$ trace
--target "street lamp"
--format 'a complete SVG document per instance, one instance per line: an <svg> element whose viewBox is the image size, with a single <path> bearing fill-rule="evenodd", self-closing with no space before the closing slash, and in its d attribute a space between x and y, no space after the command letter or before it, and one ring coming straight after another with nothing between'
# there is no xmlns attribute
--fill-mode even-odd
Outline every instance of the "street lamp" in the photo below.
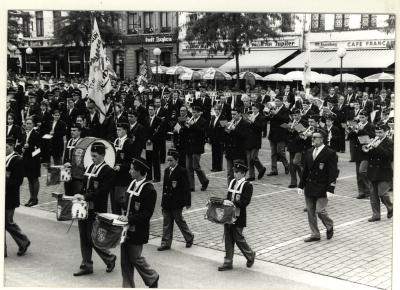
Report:
<svg viewBox="0 0 400 290"><path fill-rule="evenodd" d="M342 87L342 73L343 63L343 59L346 54L346 49L344 48L340 48L337 50L337 54L340 58L340 89L341 93L343 92Z"/></svg>
<svg viewBox="0 0 400 290"><path fill-rule="evenodd" d="M156 79L158 82L158 71L159 57L161 53L161 51L157 46L155 49L154 47L153 53L156 57Z"/></svg>
<svg viewBox="0 0 400 290"><path fill-rule="evenodd" d="M31 55L33 52L32 48L28 47L25 52L26 52L27 55ZM29 73L29 70L30 72L29 67L28 57L26 57L27 69Z"/></svg>

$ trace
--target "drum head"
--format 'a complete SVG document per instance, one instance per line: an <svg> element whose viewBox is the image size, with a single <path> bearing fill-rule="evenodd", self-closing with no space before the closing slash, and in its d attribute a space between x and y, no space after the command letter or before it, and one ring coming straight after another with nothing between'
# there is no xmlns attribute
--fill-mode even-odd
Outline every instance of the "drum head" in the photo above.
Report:
<svg viewBox="0 0 400 290"><path fill-rule="evenodd" d="M115 165L116 155L115 150L112 144L105 140L101 139L96 139L93 141L98 142L100 142L104 144L106 148L105 158L105 162L111 167L113 168ZM85 168L89 167L93 162L91 156L91 147L94 142L92 142L87 148L85 152L83 163Z"/></svg>

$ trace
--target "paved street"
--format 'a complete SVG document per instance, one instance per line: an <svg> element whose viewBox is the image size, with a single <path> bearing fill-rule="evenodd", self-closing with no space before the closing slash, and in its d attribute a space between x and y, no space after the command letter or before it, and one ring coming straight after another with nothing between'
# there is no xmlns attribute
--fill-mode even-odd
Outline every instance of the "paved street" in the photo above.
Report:
<svg viewBox="0 0 400 290"><path fill-rule="evenodd" d="M234 272L220 274L215 269L223 260L223 248L222 226L211 223L204 219L205 205L209 196L224 196L226 192L226 172L211 173L206 165L211 163L211 155L208 146L202 158L202 164L210 180L209 189L205 192L199 191L200 185L196 180L196 192L192 194L192 208L184 213L189 226L195 234L194 248L189 250L184 248L182 236L176 227L172 252L160 254L156 252L162 229L162 219L160 205L161 183L156 184L159 196L151 225L151 234L153 238L145 251L150 261L160 272L163 278L160 287L197 288L256 288L254 287L313 289L329 287L335 289L373 287L387 290L391 286L392 221L386 219L386 211L382 206L382 221L375 223L367 223L371 213L369 200L356 200L357 193L355 175L355 164L348 162L349 158L348 154L339 154L339 162L340 174L334 197L329 203L328 212L334 221L335 233L332 240L326 241L325 230L321 224L321 242L304 244L303 240L309 233L306 213L303 212L304 199L296 194L296 189L288 189L289 179L280 164L278 176L264 178L254 183L254 192L252 201L248 209L248 226L244 232L250 245L257 253L257 261L251 270L246 269L244 259L238 251L234 261ZM39 204L36 209L22 208L17 210L16 220L32 239L33 244L27 257L19 258L12 254L15 246L8 235L10 257L6 259L5 267L6 277L6 286L29 286L119 287L121 282L119 268L115 273L103 275L104 270L96 255L95 274L89 278L72 279L72 273L80 263L77 227L73 226L69 234L65 234L69 224L55 221L56 202L51 196L52 191L62 190L62 185L45 187L45 178L46 170L42 170L41 190L39 196ZM260 159L265 165L270 159L268 142L264 138L263 150L260 151ZM27 183L25 180L22 192L22 204L29 198ZM178 271L182 271L184 279L174 277ZM142 286L140 278L137 286ZM174 259L174 265L168 262ZM23 258L25 263L18 262Z"/></svg>

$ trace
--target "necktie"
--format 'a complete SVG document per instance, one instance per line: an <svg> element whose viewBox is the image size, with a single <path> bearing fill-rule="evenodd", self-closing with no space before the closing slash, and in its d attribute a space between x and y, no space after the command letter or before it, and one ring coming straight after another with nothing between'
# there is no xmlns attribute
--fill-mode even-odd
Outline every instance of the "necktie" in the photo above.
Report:
<svg viewBox="0 0 400 290"><path fill-rule="evenodd" d="M316 147L313 152L313 160L315 160L317 156L317 154L318 148Z"/></svg>

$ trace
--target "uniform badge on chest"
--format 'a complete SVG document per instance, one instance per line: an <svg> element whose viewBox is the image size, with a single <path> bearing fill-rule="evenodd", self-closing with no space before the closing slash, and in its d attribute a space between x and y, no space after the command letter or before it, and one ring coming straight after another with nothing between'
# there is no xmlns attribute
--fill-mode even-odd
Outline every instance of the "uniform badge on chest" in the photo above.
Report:
<svg viewBox="0 0 400 290"><path fill-rule="evenodd" d="M124 152L120 152L120 159L122 159L123 160L125 156L125 153Z"/></svg>
<svg viewBox="0 0 400 290"><path fill-rule="evenodd" d="M319 169L322 170L324 169L324 165L326 164L323 163L319 163Z"/></svg>
<svg viewBox="0 0 400 290"><path fill-rule="evenodd" d="M139 211L140 209L140 202L135 202L134 205L135 211Z"/></svg>
<svg viewBox="0 0 400 290"><path fill-rule="evenodd" d="M97 190L99 186L99 182L98 181L94 181L93 184L94 189L96 189Z"/></svg>
<svg viewBox="0 0 400 290"><path fill-rule="evenodd" d="M172 181L171 183L173 188L176 188L177 184L177 181Z"/></svg>

